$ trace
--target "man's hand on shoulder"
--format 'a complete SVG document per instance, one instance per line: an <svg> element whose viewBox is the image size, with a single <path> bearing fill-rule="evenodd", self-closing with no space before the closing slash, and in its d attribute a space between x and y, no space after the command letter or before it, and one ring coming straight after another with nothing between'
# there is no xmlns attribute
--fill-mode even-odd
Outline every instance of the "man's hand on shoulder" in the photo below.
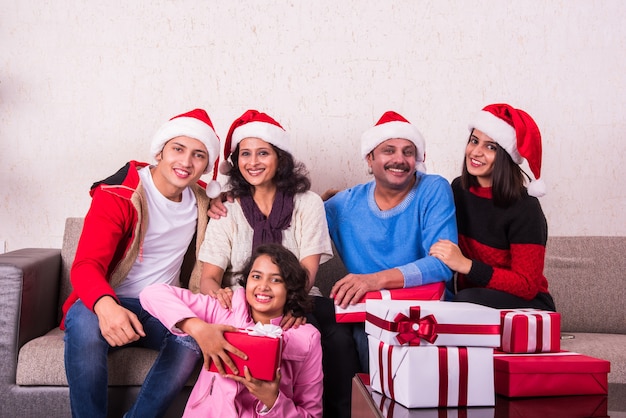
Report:
<svg viewBox="0 0 626 418"><path fill-rule="evenodd" d="M145 336L142 324L134 313L118 304L116 300L112 297L107 295L98 300L94 306L94 311L98 318L100 330L102 335L111 346L122 346L135 341Z"/></svg>
<svg viewBox="0 0 626 418"><path fill-rule="evenodd" d="M217 220L223 217L227 216L227 210L224 204L225 201L233 202L234 200L232 193L226 192L222 192L220 196L210 200L209 204L209 208L207 212L209 218Z"/></svg>

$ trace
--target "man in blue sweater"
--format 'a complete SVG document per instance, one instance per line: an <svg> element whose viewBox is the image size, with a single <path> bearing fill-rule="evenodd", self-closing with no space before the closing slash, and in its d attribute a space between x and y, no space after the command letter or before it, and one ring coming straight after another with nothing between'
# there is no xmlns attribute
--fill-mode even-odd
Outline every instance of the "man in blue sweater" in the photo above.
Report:
<svg viewBox="0 0 626 418"><path fill-rule="evenodd" d="M381 118L376 125L365 132L361 140L361 154L375 180L341 191L325 202L325 206L330 234L335 246L349 273L334 285L330 293L336 304L344 308L357 302L366 292L387 289L411 287L452 279L452 272L443 262L429 255L429 248L441 238L457 243L457 231L453 196L448 181L441 176L425 174L425 142L419 130L399 114L388 110ZM353 333L363 371L368 372L368 350L364 324L354 324Z"/></svg>

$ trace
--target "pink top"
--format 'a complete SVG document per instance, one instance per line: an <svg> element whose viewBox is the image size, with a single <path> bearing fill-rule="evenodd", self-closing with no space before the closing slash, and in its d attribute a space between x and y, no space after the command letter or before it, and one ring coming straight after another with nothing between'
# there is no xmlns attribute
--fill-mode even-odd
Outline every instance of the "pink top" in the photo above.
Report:
<svg viewBox="0 0 626 418"><path fill-rule="evenodd" d="M264 405L247 390L243 385L202 368L184 411L184 417L322 417L323 374L322 369L322 352L319 332L311 325L307 324L296 329L291 328L283 333L283 348L281 364L281 377L279 395L274 405L269 411L262 413ZM206 295L192 293L188 290L163 284L150 285L141 292L140 300L144 308L163 323L175 335L185 335L175 325L182 320L192 317L197 317L209 323L217 323L230 325L240 328L254 326L254 321L250 314L243 287L234 291L232 302L232 310L223 309L215 299ZM276 325L280 324L281 317L271 320Z"/></svg>

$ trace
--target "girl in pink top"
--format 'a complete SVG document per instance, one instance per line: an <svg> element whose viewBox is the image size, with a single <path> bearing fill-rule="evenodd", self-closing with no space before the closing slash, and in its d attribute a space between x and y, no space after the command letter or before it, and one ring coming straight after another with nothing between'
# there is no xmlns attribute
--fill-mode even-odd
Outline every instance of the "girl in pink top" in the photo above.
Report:
<svg viewBox="0 0 626 418"><path fill-rule="evenodd" d="M241 328L251 327L258 323L279 325L285 312L293 312L299 317L310 309L310 300L305 289L307 281L307 274L293 254L279 244L267 244L257 247L242 272L240 282L243 287L233 292L231 309L222 308L218 300L206 295L193 293L186 289L160 284L147 287L140 295L141 302L145 309L158 319L175 335L191 335L202 348L211 344L212 327L219 327L223 324ZM205 356L205 362L185 408L184 417L321 417L323 384L322 355L319 332L309 324L283 331L283 344L282 359L274 381L264 381L253 378L246 366L242 375L222 375L209 371L210 357Z"/></svg>

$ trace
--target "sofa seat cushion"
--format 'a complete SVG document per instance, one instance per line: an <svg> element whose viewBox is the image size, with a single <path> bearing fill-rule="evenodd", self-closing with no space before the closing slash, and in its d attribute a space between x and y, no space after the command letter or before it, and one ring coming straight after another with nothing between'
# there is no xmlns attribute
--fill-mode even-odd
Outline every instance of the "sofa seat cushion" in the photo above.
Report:
<svg viewBox="0 0 626 418"><path fill-rule="evenodd" d="M561 340L561 349L586 355L610 361L611 364L608 379L609 383L617 383L626 384L626 335L620 334L586 333L576 333L564 332L564 334L569 334L574 335L574 339L567 339Z"/></svg>
<svg viewBox="0 0 626 418"><path fill-rule="evenodd" d="M24 386L68 386L64 364L64 332L57 327L43 336L34 339L25 344L19 351L16 378L16 384ZM158 352L150 349L134 347L129 347L111 352L108 359L109 363L109 385L114 386L131 385L140 386L157 356Z"/></svg>

